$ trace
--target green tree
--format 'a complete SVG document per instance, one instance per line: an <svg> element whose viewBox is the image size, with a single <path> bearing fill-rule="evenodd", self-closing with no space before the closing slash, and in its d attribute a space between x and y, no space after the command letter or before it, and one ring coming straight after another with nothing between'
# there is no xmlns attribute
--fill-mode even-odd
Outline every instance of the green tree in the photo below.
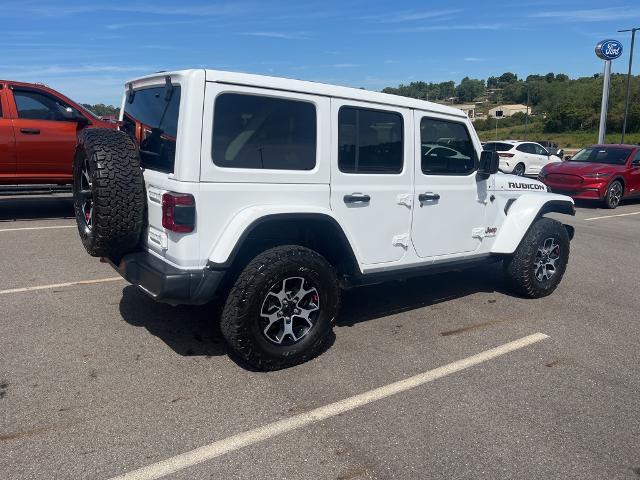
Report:
<svg viewBox="0 0 640 480"><path fill-rule="evenodd" d="M473 79L466 76L456 88L456 93L459 100L464 101L473 101L477 97L483 94L485 90L485 84L483 80Z"/></svg>

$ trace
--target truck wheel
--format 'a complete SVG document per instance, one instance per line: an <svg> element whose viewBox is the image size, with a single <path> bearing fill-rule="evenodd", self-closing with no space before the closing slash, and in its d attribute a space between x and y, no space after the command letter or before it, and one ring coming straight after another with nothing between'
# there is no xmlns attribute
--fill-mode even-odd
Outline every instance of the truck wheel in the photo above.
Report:
<svg viewBox="0 0 640 480"><path fill-rule="evenodd" d="M547 218L539 218L531 227L523 239L512 257L504 262L505 272L510 285L517 293L530 298L539 298L551 294L559 284L565 272L568 261L570 246L569 236L563 225L558 221Z"/></svg>
<svg viewBox="0 0 640 480"><path fill-rule="evenodd" d="M126 133L108 129L85 129L80 134L73 167L73 191L75 215L81 240L88 253L93 256L117 259L121 255L134 249L138 244L143 226L145 207L145 197L144 184L137 147L133 141Z"/></svg>
<svg viewBox="0 0 640 480"><path fill-rule="evenodd" d="M604 201L606 208L614 209L620 204L623 194L623 188L622 183L618 180L614 180L609 186L606 192Z"/></svg>
<svg viewBox="0 0 640 480"><path fill-rule="evenodd" d="M318 253L302 246L288 245L269 249L254 257L240 274L228 295L221 319L221 331L228 344L239 356L252 366L261 370L274 370L289 367L303 362L317 355L330 337L333 323L339 309L340 293L336 274L332 266Z"/></svg>

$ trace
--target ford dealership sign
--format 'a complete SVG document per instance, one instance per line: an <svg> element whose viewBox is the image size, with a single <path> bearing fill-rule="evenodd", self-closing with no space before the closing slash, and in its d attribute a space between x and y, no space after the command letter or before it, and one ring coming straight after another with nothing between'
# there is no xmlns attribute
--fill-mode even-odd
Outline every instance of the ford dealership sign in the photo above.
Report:
<svg viewBox="0 0 640 480"><path fill-rule="evenodd" d="M622 54L623 48L621 43L616 40L608 39L600 42L596 45L595 52L598 57L604 60L613 60L619 58Z"/></svg>

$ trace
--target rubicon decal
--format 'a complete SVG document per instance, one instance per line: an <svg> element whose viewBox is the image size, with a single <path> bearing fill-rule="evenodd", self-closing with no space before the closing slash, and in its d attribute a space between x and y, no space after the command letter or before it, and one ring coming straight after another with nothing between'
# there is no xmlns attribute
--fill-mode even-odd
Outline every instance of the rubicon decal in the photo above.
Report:
<svg viewBox="0 0 640 480"><path fill-rule="evenodd" d="M541 190L546 191L546 187L544 185L538 184L528 183L524 183L508 182L508 188L513 189L518 189L537 190Z"/></svg>

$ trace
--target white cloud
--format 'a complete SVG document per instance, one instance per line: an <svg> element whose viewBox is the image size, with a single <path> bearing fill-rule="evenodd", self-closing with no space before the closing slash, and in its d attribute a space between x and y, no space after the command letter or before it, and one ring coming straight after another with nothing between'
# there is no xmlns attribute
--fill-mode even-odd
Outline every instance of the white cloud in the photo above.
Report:
<svg viewBox="0 0 640 480"><path fill-rule="evenodd" d="M405 12L393 14L386 13L386 14L373 15L361 17L358 19L363 20L375 21L383 23L397 23L418 21L420 20L435 19L441 17L449 17L449 16L460 12L462 10L456 9L450 9L448 10L433 10L418 12Z"/></svg>
<svg viewBox="0 0 640 480"><path fill-rule="evenodd" d="M626 20L632 18L640 18L640 10L633 10L628 7L607 7L609 8L587 9L565 10L553 10L530 14L530 18L554 18L569 22L593 22L611 20Z"/></svg>
<svg viewBox="0 0 640 480"><path fill-rule="evenodd" d="M239 35L248 36L262 37L282 39L307 39L309 38L306 33L302 32L291 32L269 31L258 31L254 32L240 32Z"/></svg>
<svg viewBox="0 0 640 480"><path fill-rule="evenodd" d="M462 60L469 62L483 62L487 60L485 58L475 57L466 57Z"/></svg>

